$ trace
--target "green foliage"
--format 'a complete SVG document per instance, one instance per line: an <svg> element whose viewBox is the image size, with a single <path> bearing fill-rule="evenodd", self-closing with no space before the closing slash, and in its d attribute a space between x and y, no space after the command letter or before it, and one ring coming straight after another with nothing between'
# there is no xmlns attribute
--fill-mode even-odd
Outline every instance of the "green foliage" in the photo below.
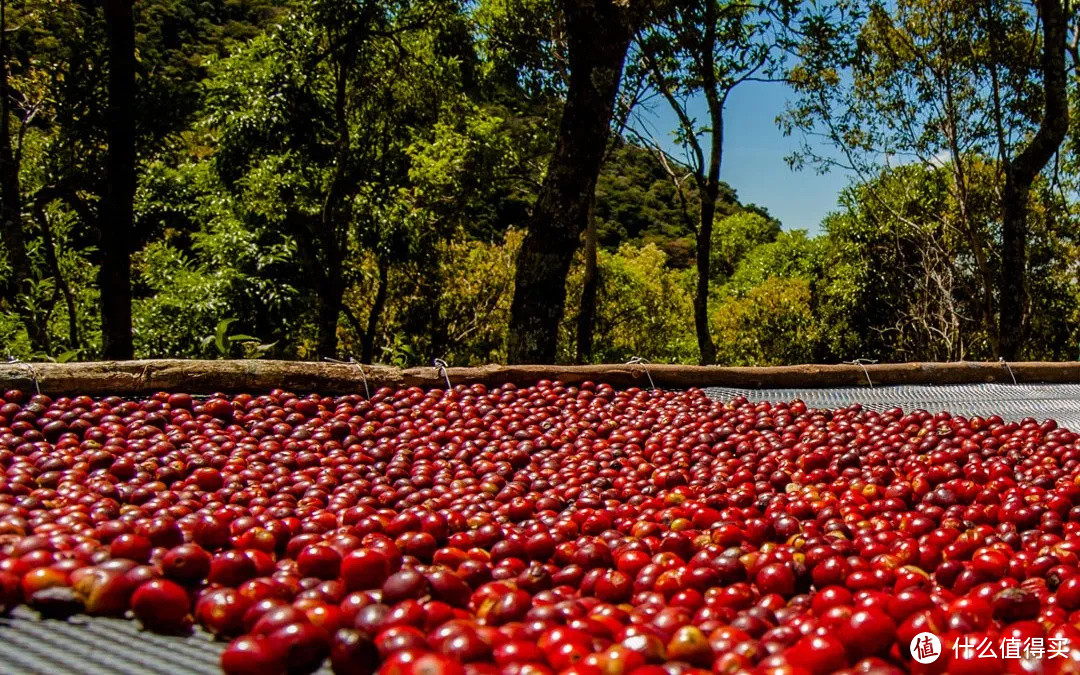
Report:
<svg viewBox="0 0 1080 675"><path fill-rule="evenodd" d="M418 139L407 149L410 161L409 178L412 185L412 200L415 206L427 210L443 229L463 229L467 235L485 241L498 241L508 228L523 222L530 206L532 194L543 170L543 159L550 150L551 140L536 118L517 116L503 106L480 105L461 99L448 106L427 136Z"/></svg>
<svg viewBox="0 0 1080 675"><path fill-rule="evenodd" d="M135 344L138 357L311 358L318 352L320 301L339 282L342 302L336 334L340 353L401 366L427 365L436 356L458 366L504 361L517 251L552 148L566 85L566 47L557 4L546 0L489 0L465 5L437 0L140 0L136 5L138 64L138 180L133 267ZM708 88L722 98L745 77L775 76L782 48L797 95L783 121L787 130L830 140L792 159L797 163L851 166L858 177L817 237L782 229L764 210L739 204L733 189L720 181L710 254L709 325L721 364L755 365L876 358L884 361L993 358L1004 163L1036 128L1041 104L1031 6L1024 4L909 0L892 4L842 1L833 3L671 3L634 48L620 105L635 101L643 81L679 108ZM0 299L0 357L59 361L97 357L99 348L97 205L104 173L105 35L100 6L76 0L7 0L9 104L29 273L18 292ZM692 298L700 193L713 121L689 116L675 140L686 144L690 167L673 161L630 131L612 145L595 193L599 279L594 361L697 361ZM1028 218L1026 358L1072 360L1080 343L1075 137L1052 174L1035 183ZM584 265L579 257L571 268L558 358L572 361ZM16 273L8 251L0 249L0 283ZM715 43L702 29L715 18Z"/></svg>
<svg viewBox="0 0 1080 675"><path fill-rule="evenodd" d="M211 357L220 352L202 341L205 336L214 334L222 318L234 318L244 334L251 334L268 343L292 344L297 340L305 305L297 289L302 275L295 262L295 243L276 230L247 228L235 201L230 199L207 162L184 165L176 169L159 166L146 172L137 194L137 207L143 222L164 234L137 253L132 264L137 296L133 307L136 353L145 357L170 355Z"/></svg>
<svg viewBox="0 0 1080 675"><path fill-rule="evenodd" d="M671 267L686 268L693 263L697 217L696 188L685 184L681 194L652 153L639 145L618 141L601 170L596 191L596 214L599 245L613 253L623 242L639 246L652 243L665 252ZM717 207L721 213L730 213L738 207L735 192L728 185L722 184Z"/></svg>
<svg viewBox="0 0 1080 675"><path fill-rule="evenodd" d="M615 253L599 250L597 259L600 282L598 292L594 357L595 362L624 362L636 355L656 362L688 362L696 358L697 347L694 335L692 303L692 277L688 271L671 268L663 251L652 243L639 247L624 243ZM580 301L583 267L579 261L571 271L568 281L568 300L567 319L561 329L563 349L560 359L571 362L573 352L574 318Z"/></svg>
<svg viewBox="0 0 1080 675"><path fill-rule="evenodd" d="M810 282L805 279L769 276L760 284L749 289L744 295L727 297L714 308L712 324L716 339L718 362L724 365L774 365L808 363L815 360L820 329L814 312Z"/></svg>
<svg viewBox="0 0 1080 675"><path fill-rule="evenodd" d="M565 84L567 73L565 46L556 31L558 9L556 3L549 0L484 0L476 4L472 17L478 29L477 47L482 57L485 84L499 100L527 106L537 105L561 91Z"/></svg>
<svg viewBox="0 0 1080 675"><path fill-rule="evenodd" d="M715 223L712 237L711 262L712 283L721 283L732 275L741 261L746 255L760 246L776 240L781 231L779 222L755 211L749 210L742 210L718 219Z"/></svg>
<svg viewBox="0 0 1080 675"><path fill-rule="evenodd" d="M263 356L273 348L275 343L265 344L259 343L258 339L252 336L240 334L229 334L229 326L237 320L234 318L228 318L219 322L213 334L204 337L201 342L203 349L213 346L221 358L231 358L235 352L234 348L238 343L243 349L244 358L259 358Z"/></svg>
<svg viewBox="0 0 1080 675"><path fill-rule="evenodd" d="M795 230L777 233L773 241L766 241L746 252L738 261L737 266L727 283L720 287L720 293L738 295L748 293L752 288L762 285L770 278L801 279L810 282L821 276L823 265L822 249L825 243L824 239L809 239L805 231Z"/></svg>

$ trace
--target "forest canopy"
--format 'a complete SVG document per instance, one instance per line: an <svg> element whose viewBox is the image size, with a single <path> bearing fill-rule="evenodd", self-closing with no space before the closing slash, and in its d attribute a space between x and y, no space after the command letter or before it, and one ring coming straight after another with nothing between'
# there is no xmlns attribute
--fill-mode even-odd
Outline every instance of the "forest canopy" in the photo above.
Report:
<svg viewBox="0 0 1080 675"><path fill-rule="evenodd" d="M0 0L0 338L8 358L57 361L155 357L345 359L412 367L439 357L456 366L511 361L614 362L637 356L660 362L766 365L849 360L1076 359L1080 345L1078 214L1080 69L1077 12L1061 2L867 1L737 3L715 0L625 4L568 0ZM845 170L854 178L815 233L789 228L760 204L745 204L725 181L724 134L727 95L750 80L786 89L788 104L777 125L805 143L789 162L800 170ZM642 132L641 115L659 106L678 122L667 141ZM704 101L705 117L689 114L694 101Z"/></svg>

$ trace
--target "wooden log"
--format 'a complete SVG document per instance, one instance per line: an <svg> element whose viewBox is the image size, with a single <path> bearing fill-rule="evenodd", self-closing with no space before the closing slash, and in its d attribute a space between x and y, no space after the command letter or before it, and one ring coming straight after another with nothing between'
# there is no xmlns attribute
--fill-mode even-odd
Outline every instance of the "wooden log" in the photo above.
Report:
<svg viewBox="0 0 1080 675"><path fill-rule="evenodd" d="M332 363L259 360L193 360L165 359L122 362L46 363L0 363L0 389L36 390L52 395L144 395L162 391L184 391L192 394L259 392L282 389L294 392L364 393L364 378L370 391L383 387L444 388L448 376L452 385L480 383L491 387L506 383L527 386L545 378L575 385L587 380L608 383L617 387L649 387L649 378L659 388L719 387L736 388L811 388L916 384L935 385L999 382L1046 383L1080 383L1080 363L1022 362L1008 364L986 362L811 365L768 367L695 366L662 364L608 364L581 366L547 365L493 365L465 368L418 367L403 370L391 367Z"/></svg>
<svg viewBox="0 0 1080 675"><path fill-rule="evenodd" d="M253 360L148 360L121 362L91 362L62 364L42 363L0 363L0 387L35 391L35 381L42 392L54 395L143 395L163 391L182 391L195 394L257 392L281 389L298 392L364 393L364 380L366 376L371 392L381 386L400 386L402 373L399 369L381 366L363 366L363 377L360 365L314 362L268 361Z"/></svg>

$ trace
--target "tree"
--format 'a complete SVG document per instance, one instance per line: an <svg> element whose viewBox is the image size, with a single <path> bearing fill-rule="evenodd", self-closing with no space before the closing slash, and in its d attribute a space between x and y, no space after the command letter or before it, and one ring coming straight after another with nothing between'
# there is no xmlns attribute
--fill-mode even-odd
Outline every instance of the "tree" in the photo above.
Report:
<svg viewBox="0 0 1080 675"><path fill-rule="evenodd" d="M959 222L966 217L977 227L975 241L992 240L1000 212L1000 177L997 162L972 157L966 172L968 210L962 213L953 190L954 172L950 166L926 167L916 162L882 172L867 185L855 185L841 193L841 209L825 218L827 264L817 285L817 312L824 328L822 357L838 360L865 357L888 361L948 361L992 358L991 332L995 327L982 321L979 308L982 279L971 251L971 240ZM1075 359L1075 289L1072 268L1075 258L1075 218L1057 207L1060 196L1044 176L1033 184L1029 214L1028 289L1031 300L1026 357L1036 359Z"/></svg>
<svg viewBox="0 0 1080 675"><path fill-rule="evenodd" d="M1027 272L1028 215L1032 184L1062 144L1068 129L1068 111L1065 64L1067 20L1061 0L1041 0L1037 5L1041 15L1042 41L1040 51L1041 86L1043 101L1041 120L1036 132L1013 159L1002 152L1004 183L1002 194L1002 261L1000 283L1001 306L999 319L1000 349L1003 359L1016 359L1025 331L1025 280ZM993 30L990 35L991 45L996 44L997 33ZM998 97L995 93L995 104L999 107Z"/></svg>
<svg viewBox="0 0 1080 675"><path fill-rule="evenodd" d="M132 0L104 0L103 5L108 36L109 58L107 132L108 151L105 174L106 178L99 208L99 233L102 258L99 274L102 318L102 354L106 359L133 359L131 271L131 251L133 240L133 203L136 183L135 112L135 28Z"/></svg>
<svg viewBox="0 0 1080 675"><path fill-rule="evenodd" d="M724 283L734 275L741 261L750 253L762 245L775 241L781 234L780 222L757 210L746 208L719 219L714 230L711 251L712 260L710 264L711 283L719 285Z"/></svg>
<svg viewBox="0 0 1080 675"><path fill-rule="evenodd" d="M1031 271L1026 262L1026 219L1031 185L1061 144L1067 123L1064 62L1066 17L1058 0L1041 0L1030 6L1015 0L995 2L906 0L887 7L873 2L835 3L802 22L797 62L788 74L799 96L783 117L784 131L802 130L811 138L825 138L837 154L819 152L807 144L791 161L797 167L809 161L824 170L837 165L854 172L866 186L884 165L916 161L927 167L948 166L952 196L960 217L952 224L966 240L979 279L977 313L996 355L1015 359L1029 320L1030 299L1024 290ZM998 174L1000 198L995 219L999 226L985 231L974 217L972 174L985 159L992 158Z"/></svg>
<svg viewBox="0 0 1080 675"><path fill-rule="evenodd" d="M0 0L0 230L10 271L5 277L3 298L14 299L25 290L24 285L30 280L30 271L25 242L25 235L22 222L22 203L19 176L18 146L11 133L12 95L9 86L8 26L7 0ZM35 347L43 347L43 341L30 317L23 317ZM19 309L23 305L16 300Z"/></svg>
<svg viewBox="0 0 1080 675"><path fill-rule="evenodd" d="M553 154L527 226L527 233L518 257L508 345L508 360L513 363L551 363L555 361L558 329L565 307L567 274L581 234L587 224L589 207L607 145L616 97L630 40L645 13L637 3L622 4L613 0L561 0L567 48L568 75L565 101Z"/></svg>
<svg viewBox="0 0 1080 675"><path fill-rule="evenodd" d="M406 221L396 204L409 180L409 148L420 130L428 130L458 93L452 84L459 81L453 56L440 51L438 28L446 13L438 3L383 2L341 3L328 0L309 0L297 4L289 23L252 41L245 49L223 62L212 85L210 122L222 135L215 161L227 186L247 203L253 225L282 227L297 243L297 252L315 295L314 312L317 334L312 351L318 357L338 356L339 322L343 314L360 336L373 336L383 305L376 300L364 321L342 303L346 290L355 281L354 254L360 248L376 253L380 266L392 265L413 246L400 227ZM377 274L376 283L385 287L389 274L384 270ZM363 352L374 354L369 339Z"/></svg>
<svg viewBox="0 0 1080 675"><path fill-rule="evenodd" d="M675 139L683 145L697 196L696 266L698 279L695 293L694 310L700 364L710 364L716 361L715 344L710 333L708 305L713 227L722 186L720 179L724 142L724 109L730 93L746 81L768 79L780 53L774 21L788 22L791 9L781 2L774 6L716 0L675 2L636 42L640 59L651 84L675 114L679 124ZM707 119L700 124L689 108L698 95L703 97L707 107ZM672 168L671 178L679 183L685 177L670 159L662 156L664 167ZM657 153L664 153L660 143L651 141ZM703 143L702 136L708 136L708 144Z"/></svg>

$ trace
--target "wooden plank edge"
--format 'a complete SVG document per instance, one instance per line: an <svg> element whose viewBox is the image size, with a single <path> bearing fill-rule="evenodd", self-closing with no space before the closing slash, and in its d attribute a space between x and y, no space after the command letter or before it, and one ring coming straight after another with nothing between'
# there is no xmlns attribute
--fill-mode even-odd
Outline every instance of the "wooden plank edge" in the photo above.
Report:
<svg viewBox="0 0 1080 675"><path fill-rule="evenodd" d="M259 392L281 389L297 392L342 393L364 393L365 378L370 392L382 387L443 388L447 376L453 385L480 383L491 387L509 382L522 387L544 379L576 384L590 380L618 387L649 387L649 378L660 388L718 387L739 388L809 388L904 385L948 385L982 383L1038 383L1080 383L1080 362L1019 362L1006 365L995 362L916 363L876 364L811 364L771 367L692 366L663 364L537 365L492 365L441 370L433 367L402 369L384 366L314 362L256 360L196 360L162 359L121 362L39 363L0 363L0 389L36 390L52 395L142 395L162 391L185 391L193 394Z"/></svg>

